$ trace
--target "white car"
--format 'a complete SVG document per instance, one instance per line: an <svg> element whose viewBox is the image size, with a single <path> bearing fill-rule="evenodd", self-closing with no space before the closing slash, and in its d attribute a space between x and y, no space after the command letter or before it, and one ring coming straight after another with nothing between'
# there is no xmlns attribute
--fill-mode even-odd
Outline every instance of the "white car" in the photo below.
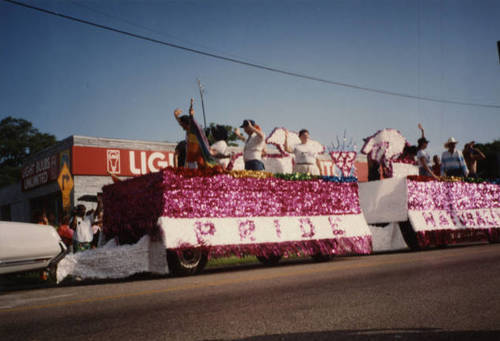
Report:
<svg viewBox="0 0 500 341"><path fill-rule="evenodd" d="M41 270L55 266L65 255L67 249L56 231L52 226L26 223L0 221L0 275L4 274L27 271L37 270Z"/></svg>

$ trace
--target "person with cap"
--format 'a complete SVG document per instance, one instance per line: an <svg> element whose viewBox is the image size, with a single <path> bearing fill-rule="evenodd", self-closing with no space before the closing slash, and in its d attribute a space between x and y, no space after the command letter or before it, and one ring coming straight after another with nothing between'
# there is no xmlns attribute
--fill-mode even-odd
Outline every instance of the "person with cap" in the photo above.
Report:
<svg viewBox="0 0 500 341"><path fill-rule="evenodd" d="M420 137L417 142L417 147L418 151L416 156L419 169L419 176L429 176L437 179L437 177L432 171L430 167L430 156L427 152L426 149L428 145L429 141L425 137L424 129L420 123L419 128L422 133L421 139Z"/></svg>
<svg viewBox="0 0 500 341"><path fill-rule="evenodd" d="M235 131L235 135L241 140L245 142L244 150L243 155L246 170L264 170L265 168L264 164L262 161L262 154L264 150L265 146L265 135L260 127L256 124L254 120L245 119L240 127L243 128L248 137L247 139L240 133L239 127Z"/></svg>
<svg viewBox="0 0 500 341"><path fill-rule="evenodd" d="M477 161L486 159L486 156L478 149L474 147L475 145L475 141L472 141L464 145L463 156L466 164L469 171L469 177L477 177Z"/></svg>
<svg viewBox="0 0 500 341"><path fill-rule="evenodd" d="M298 135L301 142L293 147L290 147L288 141L288 130L285 130L285 141L284 146L287 152L294 153L295 157L295 162L293 168L293 173L299 173L315 175L321 175L320 172L321 167L320 162L318 157L318 153L310 143L309 135L309 131L306 129L301 129Z"/></svg>
<svg viewBox="0 0 500 341"><path fill-rule="evenodd" d="M458 142L454 137L450 137L444 145L447 150L442 153L441 160L442 164L441 171L441 175L462 177L466 177L468 174L468 170L463 157L462 153L455 148Z"/></svg>

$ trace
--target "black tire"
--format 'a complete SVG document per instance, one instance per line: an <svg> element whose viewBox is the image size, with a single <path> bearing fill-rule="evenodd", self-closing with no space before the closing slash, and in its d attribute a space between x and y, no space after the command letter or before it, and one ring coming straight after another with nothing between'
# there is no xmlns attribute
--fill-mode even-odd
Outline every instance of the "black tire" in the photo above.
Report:
<svg viewBox="0 0 500 341"><path fill-rule="evenodd" d="M257 256L257 258L263 265L268 266L274 266L278 264L282 256L280 255L270 254L272 255L264 256Z"/></svg>
<svg viewBox="0 0 500 341"><path fill-rule="evenodd" d="M203 270L207 263L208 259L208 253L200 248L194 248L192 249L187 249L179 252L167 250L167 262L171 273L177 276L186 276L193 275L199 273Z"/></svg>
<svg viewBox="0 0 500 341"><path fill-rule="evenodd" d="M489 243L495 244L496 243L500 243L500 236L499 234L494 232L495 231L489 231L488 234L487 238Z"/></svg>
<svg viewBox="0 0 500 341"><path fill-rule="evenodd" d="M409 220L408 220L404 222L399 222L399 226L403 237L406 243L410 249L414 251L418 251L422 249L421 248L418 242L417 235L412 226Z"/></svg>
<svg viewBox="0 0 500 341"><path fill-rule="evenodd" d="M321 253L317 253L313 255L311 255L311 258L316 262L324 262L328 261L333 258L333 255L326 254L326 255Z"/></svg>

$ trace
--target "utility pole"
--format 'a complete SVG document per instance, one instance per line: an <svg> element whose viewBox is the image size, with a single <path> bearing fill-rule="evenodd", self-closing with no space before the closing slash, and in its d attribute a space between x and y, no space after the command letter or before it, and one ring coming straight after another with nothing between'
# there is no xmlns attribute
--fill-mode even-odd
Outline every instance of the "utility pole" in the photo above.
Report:
<svg viewBox="0 0 500 341"><path fill-rule="evenodd" d="M204 96L203 98L204 92L205 90L203 85L202 85L200 80L198 78L197 80L201 99L203 115L204 123L204 128L205 130L207 126L206 121L205 109L204 100Z"/></svg>
<svg viewBox="0 0 500 341"><path fill-rule="evenodd" d="M497 41L497 46L499 58L499 64L500 62L500 41Z"/></svg>

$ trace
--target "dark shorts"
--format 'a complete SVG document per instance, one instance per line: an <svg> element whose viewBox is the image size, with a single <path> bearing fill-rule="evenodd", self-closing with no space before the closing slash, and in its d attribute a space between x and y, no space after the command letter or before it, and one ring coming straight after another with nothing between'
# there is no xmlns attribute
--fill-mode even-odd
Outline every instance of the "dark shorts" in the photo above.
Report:
<svg viewBox="0 0 500 341"><path fill-rule="evenodd" d="M449 169L445 172L447 176L464 177L464 174L462 169L461 168L458 168L454 169Z"/></svg>
<svg viewBox="0 0 500 341"><path fill-rule="evenodd" d="M431 176L433 175L429 173L425 168L421 167L419 167L419 175L422 176Z"/></svg>
<svg viewBox="0 0 500 341"><path fill-rule="evenodd" d="M261 170L265 170L265 167L262 161L258 160L247 160L249 161L245 161L245 170L257 170L257 171Z"/></svg>

